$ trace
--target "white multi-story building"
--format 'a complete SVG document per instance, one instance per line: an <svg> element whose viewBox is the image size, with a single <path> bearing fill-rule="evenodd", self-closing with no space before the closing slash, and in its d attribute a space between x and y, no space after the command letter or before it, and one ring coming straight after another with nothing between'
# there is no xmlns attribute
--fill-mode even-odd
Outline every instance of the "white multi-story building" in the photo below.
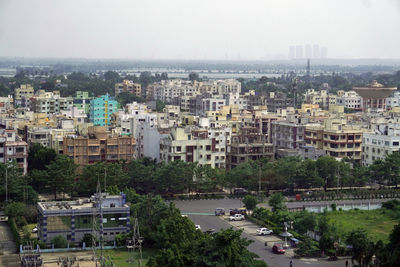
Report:
<svg viewBox="0 0 400 267"><path fill-rule="evenodd" d="M394 92L392 96L388 97L386 100L386 106L387 108L398 107L400 106L400 92L396 91L397 92Z"/></svg>
<svg viewBox="0 0 400 267"><path fill-rule="evenodd" d="M362 99L360 95L359 95L354 91L347 91L349 92L342 91L338 91L338 95L336 103L337 105L344 106L345 108L357 110L362 110Z"/></svg>
<svg viewBox="0 0 400 267"><path fill-rule="evenodd" d="M63 110L71 109L73 106L73 97L60 97L59 91L49 92L45 92L44 90L40 90L37 95L32 97L30 105L31 105L31 110L38 113L45 113L46 115L50 115L58 113Z"/></svg>
<svg viewBox="0 0 400 267"><path fill-rule="evenodd" d="M201 114L204 116L208 111L217 111L221 109L222 107L226 105L226 100L221 98L206 98L202 99L202 110Z"/></svg>
<svg viewBox="0 0 400 267"><path fill-rule="evenodd" d="M248 99L243 97L238 93L240 92L235 92L237 93L233 93L225 94L223 95L225 100L226 100L226 105L237 105L239 110L242 110L247 108L248 106Z"/></svg>
<svg viewBox="0 0 400 267"><path fill-rule="evenodd" d="M362 143L362 163L367 166L371 164L376 160L385 158L389 154L400 151L400 121L391 119L384 123L378 124L373 126L372 132L364 133Z"/></svg>
<svg viewBox="0 0 400 267"><path fill-rule="evenodd" d="M23 175L27 174L28 162L27 160L28 156L28 147L27 143L19 139L16 134L16 130L8 129L0 129L0 163L9 163L15 160L17 166L23 170Z"/></svg>
<svg viewBox="0 0 400 267"><path fill-rule="evenodd" d="M160 159L166 162L181 160L187 162L198 162L201 166L208 165L213 168L225 168L226 149L223 147L226 140L226 131L218 130L211 132L210 136L214 136L214 138L209 138L209 132L207 129L203 129L192 127L183 128L179 127L177 128L172 128L170 133L167 138L162 138L160 142Z"/></svg>

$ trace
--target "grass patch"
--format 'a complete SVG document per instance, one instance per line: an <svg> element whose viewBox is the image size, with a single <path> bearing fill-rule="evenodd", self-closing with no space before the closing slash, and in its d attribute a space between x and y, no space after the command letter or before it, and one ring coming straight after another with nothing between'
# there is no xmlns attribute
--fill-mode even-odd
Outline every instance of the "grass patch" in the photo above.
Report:
<svg viewBox="0 0 400 267"><path fill-rule="evenodd" d="M131 266L129 262L128 261L130 256L129 255L128 251L125 249L117 249L113 250L106 250L103 252L105 257L110 257L115 267L129 267ZM141 266L145 266L146 265L149 258L157 254L157 250L153 249L144 249L142 253L142 262ZM135 262L134 266L139 266L138 263L138 258L139 260L138 254L140 253L136 252L135 251L134 258Z"/></svg>
<svg viewBox="0 0 400 267"><path fill-rule="evenodd" d="M346 234L356 229L361 228L366 230L374 241L382 240L383 242L387 243L390 234L394 226L398 224L398 220L394 219L387 214L384 209L366 211L368 210L354 210L344 211L328 212L328 218L330 222L335 224L338 226L339 230Z"/></svg>

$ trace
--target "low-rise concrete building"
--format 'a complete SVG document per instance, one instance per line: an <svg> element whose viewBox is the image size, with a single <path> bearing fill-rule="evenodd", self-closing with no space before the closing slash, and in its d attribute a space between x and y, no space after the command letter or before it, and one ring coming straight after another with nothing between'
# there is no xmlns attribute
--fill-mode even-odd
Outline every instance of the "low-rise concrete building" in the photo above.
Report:
<svg viewBox="0 0 400 267"><path fill-rule="evenodd" d="M80 199L73 201L45 202L40 202L37 204L38 218L38 222L37 226L38 230L38 239L49 245L55 237L61 235L69 242L77 244L81 243L86 235L93 234L94 219L97 220L98 227L102 226L103 240L106 242L113 242L118 234L130 233L130 208L126 203L126 199L124 195L109 195L104 193L102 194L97 194L88 199ZM97 234L100 236L100 229ZM87 247L92 244L86 244Z"/></svg>

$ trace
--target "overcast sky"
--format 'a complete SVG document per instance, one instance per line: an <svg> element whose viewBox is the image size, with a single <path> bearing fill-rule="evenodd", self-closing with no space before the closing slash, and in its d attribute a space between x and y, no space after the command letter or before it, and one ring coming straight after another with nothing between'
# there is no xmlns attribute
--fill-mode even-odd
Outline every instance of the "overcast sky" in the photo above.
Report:
<svg viewBox="0 0 400 267"><path fill-rule="evenodd" d="M141 59L266 59L280 55L287 58L290 45L318 44L328 48L328 57L337 58L400 58L400 0L157 0L0 0L0 56L43 57L67 57Z"/></svg>

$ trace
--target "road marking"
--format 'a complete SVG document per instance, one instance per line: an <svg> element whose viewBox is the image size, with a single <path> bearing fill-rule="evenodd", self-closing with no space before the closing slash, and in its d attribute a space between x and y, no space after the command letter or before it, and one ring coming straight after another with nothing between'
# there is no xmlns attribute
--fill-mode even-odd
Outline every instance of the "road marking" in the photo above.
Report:
<svg viewBox="0 0 400 267"><path fill-rule="evenodd" d="M197 213L185 212L180 213L183 215L195 215L210 216L215 216L215 214L211 213Z"/></svg>

